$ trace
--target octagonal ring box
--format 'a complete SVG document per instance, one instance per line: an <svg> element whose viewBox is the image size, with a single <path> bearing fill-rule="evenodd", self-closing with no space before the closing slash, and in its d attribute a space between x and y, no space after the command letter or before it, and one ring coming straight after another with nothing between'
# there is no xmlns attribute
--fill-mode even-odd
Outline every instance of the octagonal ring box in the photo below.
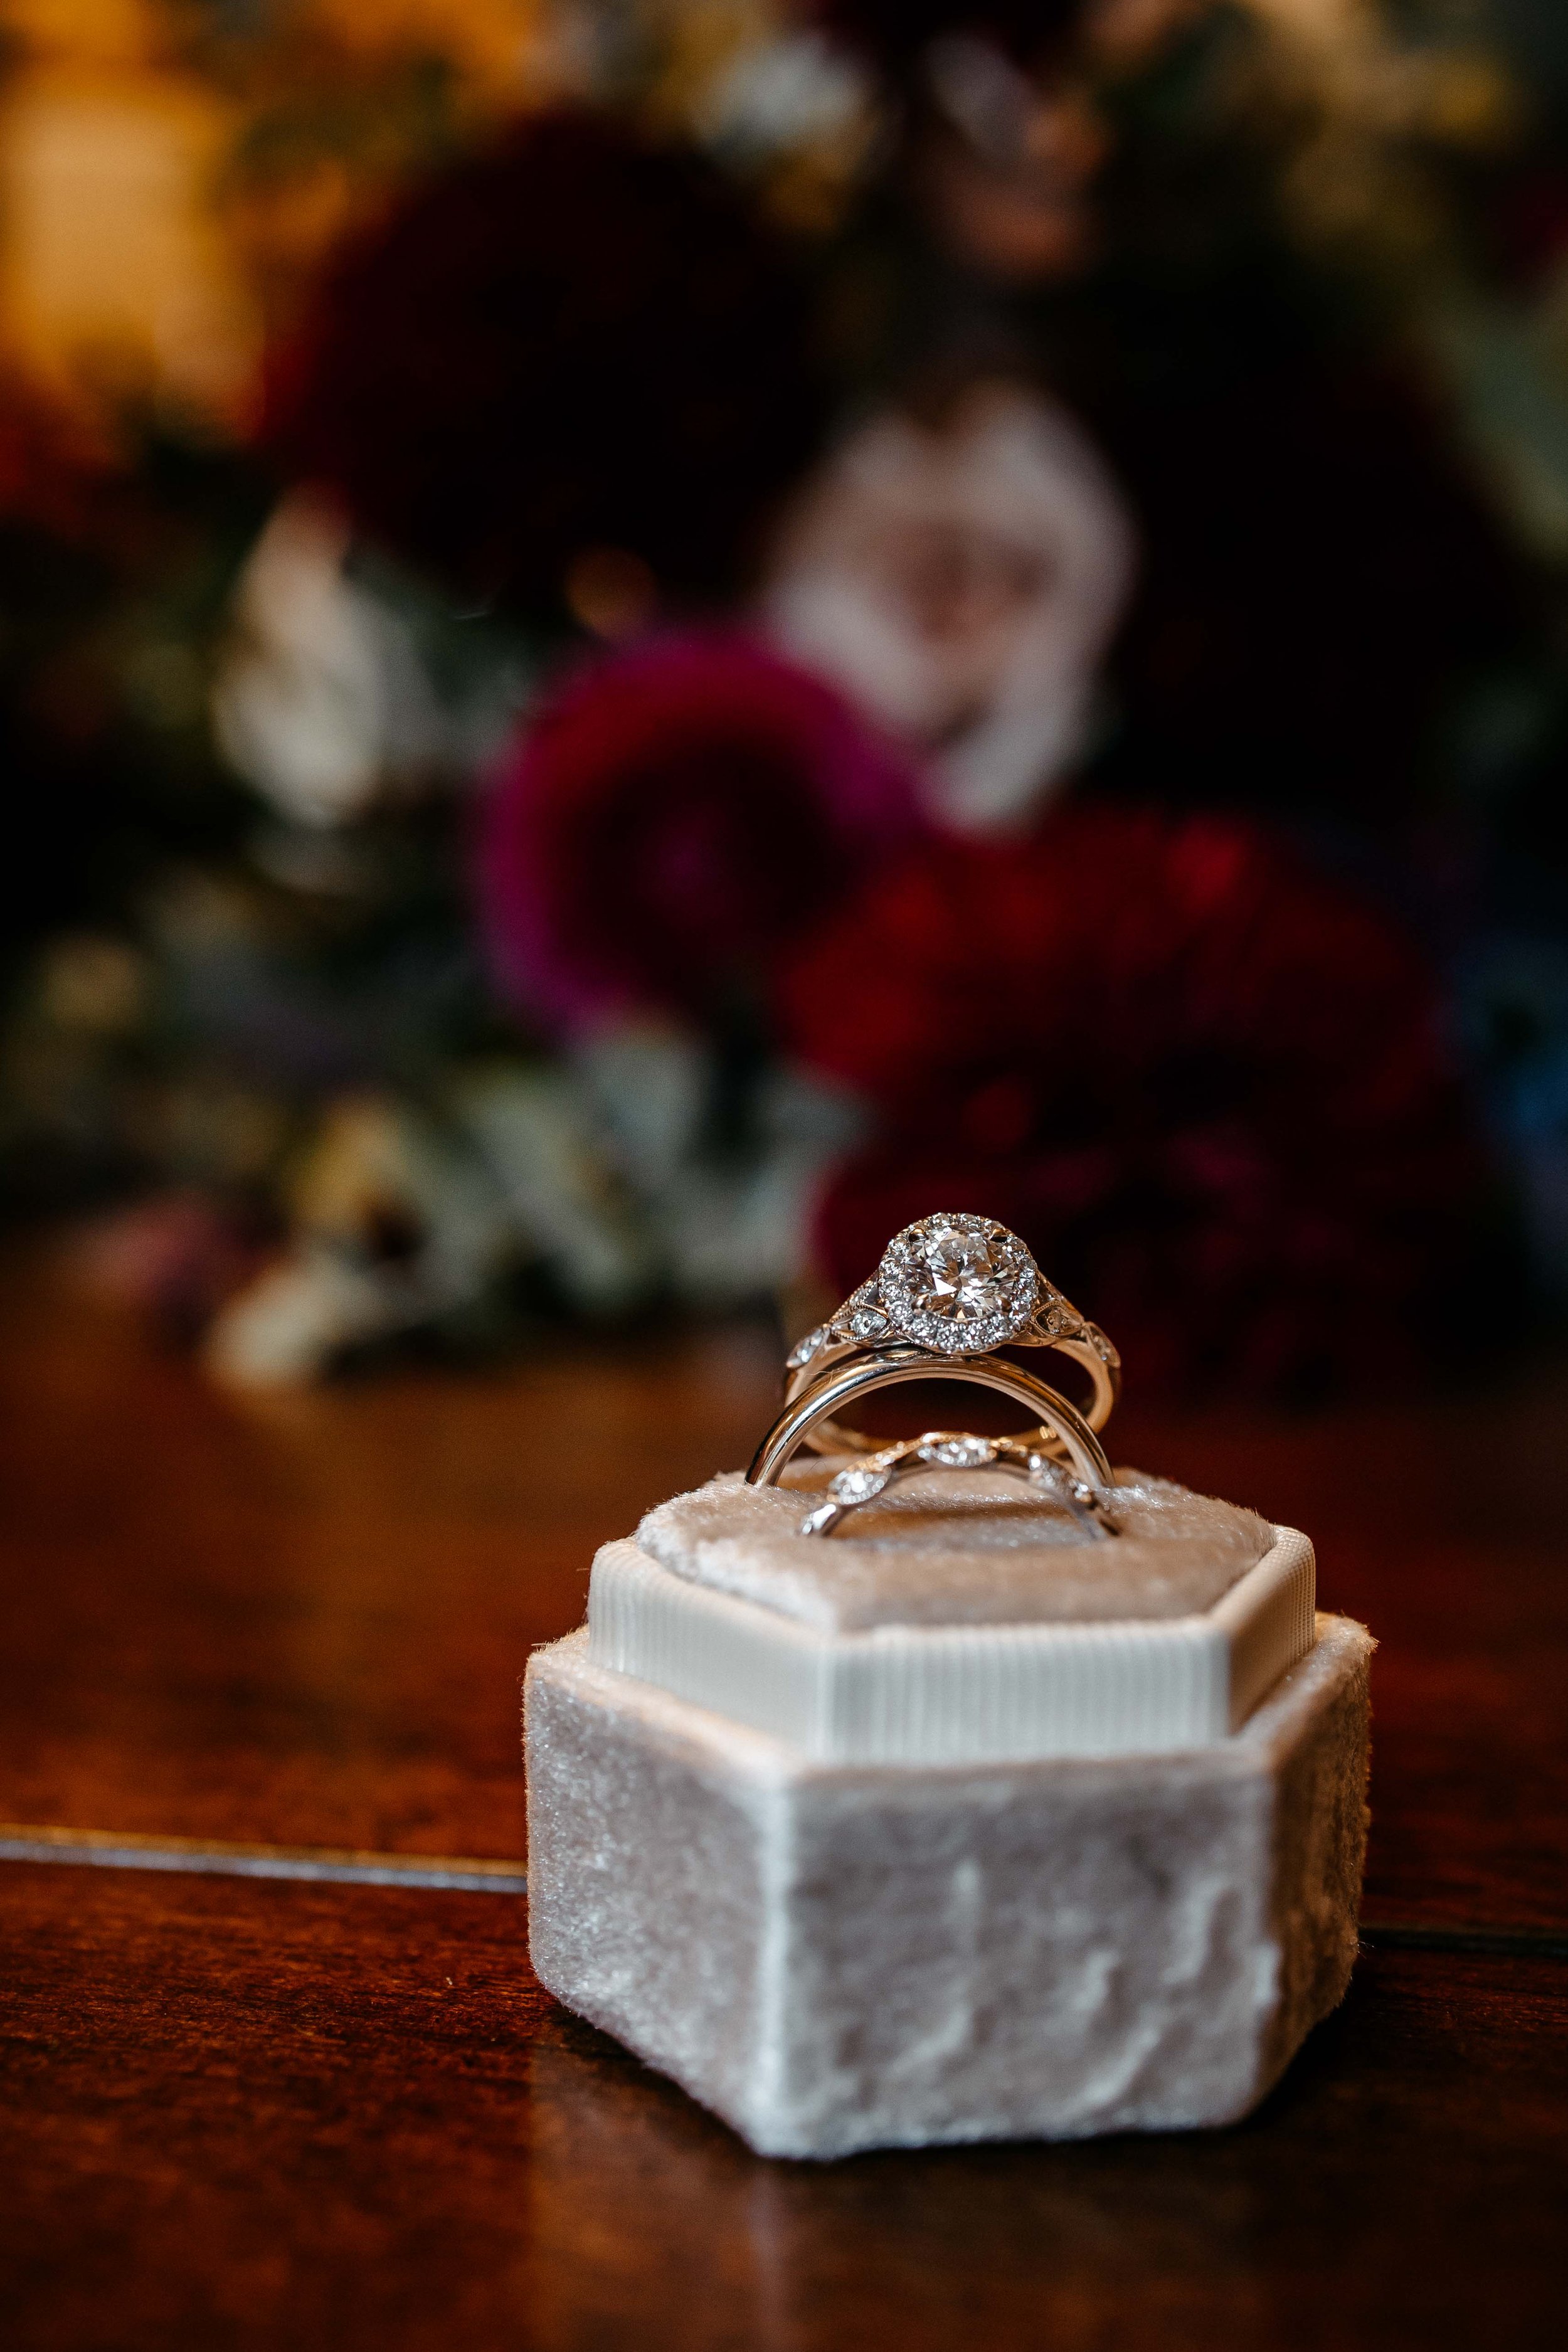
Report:
<svg viewBox="0 0 1568 2352"><path fill-rule="evenodd" d="M533 1655L526 1683L531 1958L540 1979L564 2003L668 2074L763 2154L823 2158L876 2147L1221 2125L1245 2115L1277 2080L1309 2029L1343 1996L1354 1955L1365 1824L1370 1636L1349 1620L1314 1614L1314 1554L1304 1535L1136 1472L1117 1472L1118 1540L1092 1539L1065 1511L991 1473L932 1475L861 1511L830 1539L802 1538L798 1525L832 1463L816 1463L763 1490L729 1475L664 1505L595 1560L586 1628Z"/></svg>

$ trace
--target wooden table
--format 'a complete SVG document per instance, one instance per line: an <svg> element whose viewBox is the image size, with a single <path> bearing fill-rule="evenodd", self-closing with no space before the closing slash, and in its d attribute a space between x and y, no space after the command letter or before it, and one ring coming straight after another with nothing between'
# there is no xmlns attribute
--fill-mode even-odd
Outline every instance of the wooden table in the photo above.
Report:
<svg viewBox="0 0 1568 2352"><path fill-rule="evenodd" d="M0 1811L5 1862L0 2011L1 2323L9 2352L225 2352L230 2347L598 2352L598 2347L994 2347L1531 2346L1562 2342L1568 2055L1568 1770L1564 1759L1568 1381L1539 1373L1514 1396L1402 1403L1313 1419L1122 1416L1116 1452L1307 1527L1320 1543L1321 1594L1381 1636L1366 1948L1351 1994L1254 2119L1220 2134L868 2157L826 2168L756 2160L717 2122L540 1992L526 1964L516 1687L529 1648L580 1621L591 1551L658 1497L742 1456L772 1406L774 1368L763 1336L733 1329L660 1349L584 1350L481 1380L419 1375L266 1402L226 1400L36 1256L10 1265L0 1356L6 1561L0 1697ZM500 1864L467 1892L452 1856ZM232 1873L321 1868L317 1880Z"/></svg>

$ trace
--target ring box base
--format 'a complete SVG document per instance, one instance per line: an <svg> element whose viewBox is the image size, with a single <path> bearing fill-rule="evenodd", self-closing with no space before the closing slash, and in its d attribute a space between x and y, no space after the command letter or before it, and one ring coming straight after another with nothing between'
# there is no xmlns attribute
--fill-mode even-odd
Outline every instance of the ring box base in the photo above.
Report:
<svg viewBox="0 0 1568 2352"><path fill-rule="evenodd" d="M1308 2030L1343 1996L1353 1958L1364 1838L1370 1636L1348 1620L1319 1616L1316 1644L1230 1738L1171 1754L921 1767L823 1764L785 1743L589 1659L585 1633L534 1654L527 1676L531 1944L537 1976L560 2000L680 2083L763 2154L823 2158L876 2147L1222 2125L1244 2116L1277 2080Z"/></svg>

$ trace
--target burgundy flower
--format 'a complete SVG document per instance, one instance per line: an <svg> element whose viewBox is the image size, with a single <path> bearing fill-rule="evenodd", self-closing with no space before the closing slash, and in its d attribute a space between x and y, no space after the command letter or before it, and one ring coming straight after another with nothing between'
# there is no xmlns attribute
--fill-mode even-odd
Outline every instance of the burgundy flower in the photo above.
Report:
<svg viewBox="0 0 1568 2352"><path fill-rule="evenodd" d="M467 589L558 616L563 579L576 559L611 551L646 564L668 592L702 597L725 589L742 562L762 510L810 452L819 421L801 289L784 251L748 210L741 194L696 155L647 143L600 116L563 109L529 121L495 151L465 158L410 194L384 222L350 245L327 276L311 316L273 366L265 432L286 467L338 493L364 533Z"/></svg>
<svg viewBox="0 0 1568 2352"><path fill-rule="evenodd" d="M1374 909L1245 824L1091 806L1055 815L1028 844L943 843L921 848L858 898L796 960L784 991L786 1033L802 1056L859 1087L881 1110L880 1134L838 1177L823 1202L819 1238L826 1270L843 1291L869 1274L887 1237L915 1216L945 1207L995 1215L1025 1235L1053 1278L1119 1339L1139 1390L1196 1374L1277 1384L1408 1363L1419 1309L1450 1278L1476 1171L1438 1038L1431 985L1418 956Z"/></svg>
<svg viewBox="0 0 1568 2352"><path fill-rule="evenodd" d="M108 536L102 528L107 502L123 487L105 448L94 441L83 426L21 378L0 373L0 529L26 529L72 542Z"/></svg>
<svg viewBox="0 0 1568 2352"><path fill-rule="evenodd" d="M869 736L834 691L738 634L713 629L658 636L582 670L530 723L500 775L488 812L481 877L494 961L510 990L544 1018L574 1027L643 1006L709 1015L762 994L771 962L917 824L912 782L892 753Z"/></svg>

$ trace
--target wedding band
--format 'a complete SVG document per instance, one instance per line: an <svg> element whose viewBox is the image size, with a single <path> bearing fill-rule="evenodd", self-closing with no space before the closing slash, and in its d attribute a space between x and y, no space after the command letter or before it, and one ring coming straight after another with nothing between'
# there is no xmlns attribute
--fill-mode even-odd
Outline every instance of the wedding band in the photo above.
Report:
<svg viewBox="0 0 1568 2352"><path fill-rule="evenodd" d="M828 1483L826 1498L802 1521L801 1536L825 1538L834 1533L850 1513L878 1499L913 1476L931 1471L992 1469L1022 1478L1037 1491L1060 1503L1100 1540L1113 1538L1121 1531L1108 1507L1103 1491L1070 1478L1053 1457L1016 1438L994 1438L953 1432L931 1432L915 1440L884 1448L878 1454L837 1474Z"/></svg>
<svg viewBox="0 0 1568 2352"><path fill-rule="evenodd" d="M987 1354L1002 1346L1043 1347L1066 1354L1089 1372L1094 1391L1084 1417L1095 1432L1105 1426L1121 1393L1121 1359L1112 1342L1047 1280L1022 1240L996 1221L973 1214L929 1215L904 1228L885 1249L877 1274L791 1350L786 1361L785 1402L794 1402L839 1363L877 1356L891 1347L915 1347L939 1360ZM817 1451L874 1453L881 1441L827 1422L817 1424L810 1442Z"/></svg>
<svg viewBox="0 0 1568 2352"><path fill-rule="evenodd" d="M990 1388L1033 1412L1039 1426L1026 1433L1020 1443L1044 1453L1054 1439L1068 1456L1080 1483L1093 1491L1113 1485L1110 1466L1098 1438L1078 1408L1030 1371L994 1357L934 1356L916 1347L899 1347L869 1359L840 1364L785 1407L760 1445L746 1475L751 1486L774 1486L794 1454L845 1405L891 1386L933 1379L957 1380Z"/></svg>

